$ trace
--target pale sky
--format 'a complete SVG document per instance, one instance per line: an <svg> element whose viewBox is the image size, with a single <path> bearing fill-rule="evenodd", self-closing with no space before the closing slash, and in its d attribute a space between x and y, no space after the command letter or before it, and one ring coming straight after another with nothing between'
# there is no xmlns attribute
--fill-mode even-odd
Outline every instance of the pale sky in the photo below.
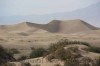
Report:
<svg viewBox="0 0 100 66"><path fill-rule="evenodd" d="M84 8L88 6L92 5L98 2L99 1L100 1L100 0L4 0L0 0L0 16L6 16L21 15L33 15L34 14L39 15L43 14L41 15L46 14L48 14L60 12L68 12L79 9Z"/></svg>

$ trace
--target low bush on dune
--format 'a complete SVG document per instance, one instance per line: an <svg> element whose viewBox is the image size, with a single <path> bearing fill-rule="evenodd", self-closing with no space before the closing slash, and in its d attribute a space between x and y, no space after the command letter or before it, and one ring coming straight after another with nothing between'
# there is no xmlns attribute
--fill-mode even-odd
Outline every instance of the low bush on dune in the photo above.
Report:
<svg viewBox="0 0 100 66"><path fill-rule="evenodd" d="M91 46L91 47L84 49L84 50L96 53L100 53L100 47Z"/></svg>
<svg viewBox="0 0 100 66"><path fill-rule="evenodd" d="M64 47L68 45L78 44L79 45L84 45L90 47L90 44L86 42L76 41L65 40L67 39L56 42L58 43L53 43L49 46L48 50L50 50L50 52L53 52L62 47Z"/></svg>
<svg viewBox="0 0 100 66"><path fill-rule="evenodd" d="M46 52L46 50L42 48L38 48L33 50L32 51L30 54L30 58L35 58L44 56L44 55Z"/></svg>
<svg viewBox="0 0 100 66"><path fill-rule="evenodd" d="M68 47L67 49L63 48L68 45L71 45L76 44L88 46L88 49L86 50L93 52L99 53L100 52L100 48L98 47L93 47L89 45L90 44L85 42L73 41L64 40L60 41L51 45L50 45L48 50L50 51L50 55L46 58L50 61L53 59L58 59L64 61L64 66L100 66L99 63L100 65L100 59L96 59L96 61L94 61L87 57L88 58L86 58L82 56L79 51L80 51L78 47ZM81 58L82 58L82 57L84 58L82 60L78 60Z"/></svg>
<svg viewBox="0 0 100 66"><path fill-rule="evenodd" d="M75 47L70 47L66 49L68 49L74 52L78 53L79 52L79 48L77 46Z"/></svg>
<svg viewBox="0 0 100 66"><path fill-rule="evenodd" d="M16 59L13 58L13 54L9 51L1 46L0 47L0 65L6 64L6 63L10 61L14 61Z"/></svg>
<svg viewBox="0 0 100 66"><path fill-rule="evenodd" d="M58 59L64 61L72 59L76 59L82 57L80 53L78 52L74 52L76 51L72 50L72 48L65 49L62 47L59 49L58 49L54 52L48 56L47 55L47 59L50 61L53 59ZM78 49L78 51L79 51L79 50Z"/></svg>

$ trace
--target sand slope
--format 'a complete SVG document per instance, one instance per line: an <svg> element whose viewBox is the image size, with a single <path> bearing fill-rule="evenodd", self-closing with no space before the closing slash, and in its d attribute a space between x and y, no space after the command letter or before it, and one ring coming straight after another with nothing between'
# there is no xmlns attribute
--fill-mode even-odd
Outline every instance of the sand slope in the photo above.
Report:
<svg viewBox="0 0 100 66"><path fill-rule="evenodd" d="M81 20L77 19L78 20L71 20L59 21L55 20L50 23L51 24L52 22L53 25L57 23L58 21L59 23L60 24L56 26L59 26L59 28L57 32L60 33L73 33L87 31L91 30L95 30L99 29ZM53 28L52 27L52 29L53 29Z"/></svg>

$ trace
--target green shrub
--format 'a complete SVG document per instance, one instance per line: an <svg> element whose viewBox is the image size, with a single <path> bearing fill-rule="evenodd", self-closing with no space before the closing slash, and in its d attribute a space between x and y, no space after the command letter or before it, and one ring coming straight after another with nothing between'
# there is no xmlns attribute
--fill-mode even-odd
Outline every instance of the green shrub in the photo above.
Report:
<svg viewBox="0 0 100 66"><path fill-rule="evenodd" d="M91 58L87 57L83 57L82 59L81 57L81 61L80 59L81 63L80 66L95 66L93 64L93 60Z"/></svg>
<svg viewBox="0 0 100 66"><path fill-rule="evenodd" d="M68 55L65 49L63 47L59 49L55 52L55 57L58 59L65 61L66 60Z"/></svg>
<svg viewBox="0 0 100 66"><path fill-rule="evenodd" d="M50 62L52 62L52 59L55 59L55 56L52 54L51 54L47 56L47 60Z"/></svg>
<svg viewBox="0 0 100 66"><path fill-rule="evenodd" d="M35 58L44 56L44 54L46 51L46 50L42 48L38 48L38 49L33 50L30 55L30 58Z"/></svg>
<svg viewBox="0 0 100 66"><path fill-rule="evenodd" d="M49 50L51 53L57 50L57 49L61 49L60 48L65 46L62 44L52 44L49 46Z"/></svg>
<svg viewBox="0 0 100 66"><path fill-rule="evenodd" d="M90 47L84 50L88 51L98 53L100 53L100 47L90 46L92 47Z"/></svg>
<svg viewBox="0 0 100 66"><path fill-rule="evenodd" d="M51 55L47 57L48 60L55 59L55 58L60 60L65 61L70 59L74 59L82 57L82 56L78 51L79 51L76 47L74 48L78 50L77 51L75 50L71 49L73 48L64 49L62 46L61 48L55 51L54 53L50 54Z"/></svg>
<svg viewBox="0 0 100 66"><path fill-rule="evenodd" d="M54 43L49 46L49 50L51 53L62 47L65 47L67 45L71 45L76 44L89 46L90 47L89 43L85 42L77 41L63 40L60 41L56 42L58 43Z"/></svg>
<svg viewBox="0 0 100 66"><path fill-rule="evenodd" d="M13 57L12 53L8 52L9 51L1 46L0 47L0 65L7 63L9 61L15 60Z"/></svg>
<svg viewBox="0 0 100 66"><path fill-rule="evenodd" d="M78 47L77 46L75 47L69 47L68 49L72 51L73 52L78 53L79 51Z"/></svg>
<svg viewBox="0 0 100 66"><path fill-rule="evenodd" d="M71 59L67 61L65 61L64 66L79 66L79 60L77 59Z"/></svg>

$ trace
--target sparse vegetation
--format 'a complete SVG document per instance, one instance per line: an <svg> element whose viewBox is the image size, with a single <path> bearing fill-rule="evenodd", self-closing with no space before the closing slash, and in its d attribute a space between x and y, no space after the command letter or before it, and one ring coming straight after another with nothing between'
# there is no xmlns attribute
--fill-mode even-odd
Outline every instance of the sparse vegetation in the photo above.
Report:
<svg viewBox="0 0 100 66"><path fill-rule="evenodd" d="M93 60L91 58L87 57L82 57L84 58L81 58L80 62L80 66L95 66L93 64Z"/></svg>
<svg viewBox="0 0 100 66"><path fill-rule="evenodd" d="M42 48L38 48L38 49L33 50L30 55L30 58L35 58L44 56L44 54L46 51L46 50Z"/></svg>
<svg viewBox="0 0 100 66"><path fill-rule="evenodd" d="M68 49L74 52L78 53L79 51L78 47L77 46L75 47L69 47Z"/></svg>
<svg viewBox="0 0 100 66"><path fill-rule="evenodd" d="M14 62L15 59L13 57L12 53L11 53L6 49L1 46L0 47L0 65L6 64L8 61L12 61L13 60Z"/></svg>
<svg viewBox="0 0 100 66"><path fill-rule="evenodd" d="M62 47L59 49L58 49L53 53L51 55L46 58L51 61L51 60L55 58L60 60L65 61L73 59L76 59L82 57L80 53L78 52L79 50L77 48L77 53L75 49L74 51L72 48L65 49ZM75 48L76 50L76 47Z"/></svg>
<svg viewBox="0 0 100 66"><path fill-rule="evenodd" d="M84 50L88 51L98 53L100 53L100 47L90 46L92 47L90 47Z"/></svg>
<svg viewBox="0 0 100 66"><path fill-rule="evenodd" d="M65 46L70 45L77 44L81 45L85 45L89 47L91 46L87 43L85 42L73 41L63 40L54 44L50 45L49 49L52 54L48 57L48 60L55 59L53 58L59 59L65 62L65 64L63 65L68 66L76 66L74 65L79 66L80 65L79 58L82 57L82 56L79 51L79 48L77 47L69 47L66 49L64 49ZM83 64L85 64L84 62Z"/></svg>
<svg viewBox="0 0 100 66"><path fill-rule="evenodd" d="M55 51L61 47L66 47L64 46L76 44L83 45L90 46L89 43L85 42L77 41L71 41L64 39L66 40L62 40L56 43L51 44L49 47L50 52L54 52Z"/></svg>
<svg viewBox="0 0 100 66"><path fill-rule="evenodd" d="M70 59L66 61L65 60L64 66L79 66L79 60L77 59Z"/></svg>
<svg viewBox="0 0 100 66"><path fill-rule="evenodd" d="M55 58L65 61L68 57L68 55L65 49L63 47L59 49L55 52Z"/></svg>
<svg viewBox="0 0 100 66"><path fill-rule="evenodd" d="M96 59L95 60L95 61L92 60L88 57L83 57L80 52L79 48L76 46L72 47L74 46L71 47L67 45L72 45L76 44L88 46L89 47L84 49L87 51L93 52L97 53L100 53L100 47L95 47L91 46L87 43L85 42L75 41L63 40L62 40L56 43L51 44L48 49L38 48L37 49L33 47L31 47L32 52L30 54L30 58L33 58L44 57L44 55L45 55L48 61L52 61L53 59L57 59L63 61L64 62L64 66L100 66L100 58ZM25 56L21 56L18 60L18 61L25 60L29 57ZM15 53L19 52L15 49L11 49L10 51L9 49L9 53L13 54L14 53ZM24 65L22 66L31 66L30 63L24 63ZM33 65L36 66L41 66L39 64L35 64L37 65ZM56 66L60 66L60 64L55 64L57 65L53 65ZM2 48L1 46L1 48L0 51ZM13 51L13 53L11 52ZM0 58L1 59L1 55ZM8 50L7 51L8 53ZM1 60L0 61L1 63Z"/></svg>

